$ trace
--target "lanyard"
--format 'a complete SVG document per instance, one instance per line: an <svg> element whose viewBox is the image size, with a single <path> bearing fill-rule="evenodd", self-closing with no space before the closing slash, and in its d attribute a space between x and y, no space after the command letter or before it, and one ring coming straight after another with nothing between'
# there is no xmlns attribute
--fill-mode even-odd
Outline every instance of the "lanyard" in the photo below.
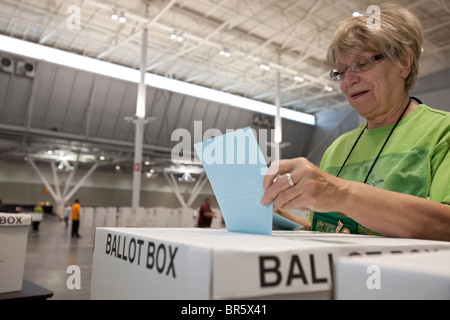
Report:
<svg viewBox="0 0 450 320"><path fill-rule="evenodd" d="M409 98L408 104L407 104L402 113L391 130L384 143L374 161L366 176L364 180L364 183L366 183L370 174L383 150L389 139L400 121L408 108L411 102L412 98ZM340 169L337 175L337 178L343 169L346 163L353 151L360 138L364 132L368 125L367 122L365 126L359 135L357 139L353 145L350 151Z"/></svg>

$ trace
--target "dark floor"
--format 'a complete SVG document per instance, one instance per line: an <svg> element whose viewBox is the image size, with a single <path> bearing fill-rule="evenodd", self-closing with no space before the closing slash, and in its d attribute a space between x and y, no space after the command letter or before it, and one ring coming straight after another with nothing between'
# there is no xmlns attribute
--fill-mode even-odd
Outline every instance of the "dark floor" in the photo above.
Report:
<svg viewBox="0 0 450 320"><path fill-rule="evenodd" d="M93 253L94 231L92 227L86 227L81 223L79 234L81 238L71 238L71 224L67 228L64 222L59 220L57 216L49 214L44 214L43 220L39 225L38 231L34 231L31 227L28 236L26 259L23 278L28 281L32 282L53 292L52 300L90 300L90 294L91 270L92 269ZM78 266L80 272L75 272L70 269L68 274L68 267L73 265ZM73 287L78 283L82 284L79 289ZM79 275L80 277L74 278Z"/></svg>

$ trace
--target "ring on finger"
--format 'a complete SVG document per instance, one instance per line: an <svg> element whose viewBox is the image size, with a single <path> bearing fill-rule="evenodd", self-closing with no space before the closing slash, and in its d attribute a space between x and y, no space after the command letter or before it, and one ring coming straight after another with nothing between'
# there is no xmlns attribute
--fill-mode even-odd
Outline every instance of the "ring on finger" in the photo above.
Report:
<svg viewBox="0 0 450 320"><path fill-rule="evenodd" d="M295 184L292 178L292 177L291 173L286 173L284 174L279 176L274 179L273 182L277 181L279 177L280 178L284 176L286 176L288 182L291 187L293 187Z"/></svg>

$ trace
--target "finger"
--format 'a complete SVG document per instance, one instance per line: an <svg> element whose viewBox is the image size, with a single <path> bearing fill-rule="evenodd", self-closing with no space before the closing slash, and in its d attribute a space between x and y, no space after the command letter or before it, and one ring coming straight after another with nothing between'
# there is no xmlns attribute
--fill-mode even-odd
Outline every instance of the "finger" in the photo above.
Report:
<svg viewBox="0 0 450 320"><path fill-rule="evenodd" d="M299 186L290 187L290 185L288 188L278 194L273 200L273 204L274 210L283 209L287 209L285 206L291 202L294 201L301 196L301 191ZM292 209L292 206L288 208Z"/></svg>
<svg viewBox="0 0 450 320"><path fill-rule="evenodd" d="M278 197L280 193L292 187L288 180L286 175L282 175L272 181L272 183L266 190L261 200L261 204L263 205L267 205L271 202L277 197Z"/></svg>
<svg viewBox="0 0 450 320"><path fill-rule="evenodd" d="M268 188L273 182L274 178L278 176L278 173L280 161L275 161L271 163L265 176L263 182L263 188L264 190Z"/></svg>
<svg viewBox="0 0 450 320"><path fill-rule="evenodd" d="M292 171L294 168L291 162L286 160L281 160L279 161L274 161L270 166L267 173L266 174L263 181L263 189L266 190L273 183L275 178L279 175Z"/></svg>
<svg viewBox="0 0 450 320"><path fill-rule="evenodd" d="M261 204L265 206L271 203L274 199L282 190L282 184L281 180L277 180L277 181L271 183L269 187L265 190L263 197L261 199Z"/></svg>
<svg viewBox="0 0 450 320"><path fill-rule="evenodd" d="M295 198L292 200L286 203L282 206L283 207L277 210L290 210L305 207L303 206L303 202L300 195L299 197Z"/></svg>
<svg viewBox="0 0 450 320"><path fill-rule="evenodd" d="M293 187L295 184L292 177L291 173L286 173L282 175L275 178L274 181L278 179L282 179L286 178L287 183L288 181L289 186Z"/></svg>

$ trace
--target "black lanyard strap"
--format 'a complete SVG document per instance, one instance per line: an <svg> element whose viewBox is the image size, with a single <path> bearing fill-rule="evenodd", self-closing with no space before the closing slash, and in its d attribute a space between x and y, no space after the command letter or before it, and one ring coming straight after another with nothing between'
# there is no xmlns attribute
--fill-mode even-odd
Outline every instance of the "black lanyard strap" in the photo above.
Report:
<svg viewBox="0 0 450 320"><path fill-rule="evenodd" d="M408 104L407 104L402 113L394 125L377 155L375 159L364 180L364 183L366 183L368 179L368 178L372 171L385 146L390 138L395 129L405 113L409 106L411 102L412 98L409 98ZM360 138L368 126L367 122L365 126L363 129L356 140L351 149L340 169L337 175L337 177L339 176L344 167L346 163L353 151Z"/></svg>

